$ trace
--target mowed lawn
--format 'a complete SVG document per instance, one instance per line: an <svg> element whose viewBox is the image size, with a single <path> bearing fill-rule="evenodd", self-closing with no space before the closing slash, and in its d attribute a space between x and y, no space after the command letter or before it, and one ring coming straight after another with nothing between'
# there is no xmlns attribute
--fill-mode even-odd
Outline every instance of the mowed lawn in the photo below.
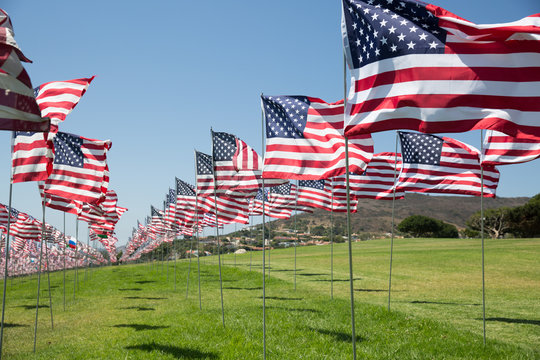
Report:
<svg viewBox="0 0 540 360"><path fill-rule="evenodd" d="M197 261L193 258L189 280L189 292L186 298L188 261L177 261L175 288L174 262L114 266L88 270L80 269L78 288L74 297L74 271L67 271L66 310L63 310L63 272L51 274L54 326L51 330L47 277L42 276L37 348L33 354L33 338L37 281L35 276L9 280L7 286L6 324L3 357L9 359L262 359L262 298L261 251L250 254L223 256L223 284L225 315L225 329L222 324L217 256L201 258L201 309L199 309ZM390 242L386 239L354 243L353 248L357 354L359 359L540 359L540 239L486 240L486 294L487 346L483 347L482 332L481 251L480 240L396 239L394 248L391 311L387 310ZM267 328L267 359L352 359L347 244L334 244L333 300L331 296L330 246L297 247L296 277L294 270L294 248L272 250L269 255L270 274L266 282Z"/></svg>

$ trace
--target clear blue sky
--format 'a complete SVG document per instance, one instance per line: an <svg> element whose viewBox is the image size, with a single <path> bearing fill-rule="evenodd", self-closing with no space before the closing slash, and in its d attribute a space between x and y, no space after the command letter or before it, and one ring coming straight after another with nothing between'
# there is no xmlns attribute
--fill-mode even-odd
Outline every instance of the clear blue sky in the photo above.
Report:
<svg viewBox="0 0 540 360"><path fill-rule="evenodd" d="M113 146L109 153L110 187L118 193L120 206L130 208L117 225L118 244L124 244L137 220L149 214L150 204L161 208L168 187L174 187L174 176L194 183L193 149L210 152L210 128L235 134L257 149L261 149L260 93L310 95L333 101L343 98L342 48L340 28L341 1L288 0L262 1L197 1L189 0L144 2L140 1L72 1L2 0L2 7L11 16L18 45L34 63L26 65L34 86L50 81L96 76L88 91L64 123L60 125L61 130L92 138L112 140ZM513 21L540 11L539 0L441 0L433 3L477 23L493 23ZM540 192L540 160L525 164L502 167L498 197L531 196ZM40 201L36 183L14 184L13 206L41 219ZM4 182L0 189L0 202L7 204L10 168L10 132L0 132L0 175ZM393 151L395 132L374 134L376 152ZM474 132L465 134L445 134L480 148L480 133ZM62 230L62 212L47 209L47 222ZM67 234L74 234L75 215L67 214ZM86 241L86 225L80 223L79 239Z"/></svg>

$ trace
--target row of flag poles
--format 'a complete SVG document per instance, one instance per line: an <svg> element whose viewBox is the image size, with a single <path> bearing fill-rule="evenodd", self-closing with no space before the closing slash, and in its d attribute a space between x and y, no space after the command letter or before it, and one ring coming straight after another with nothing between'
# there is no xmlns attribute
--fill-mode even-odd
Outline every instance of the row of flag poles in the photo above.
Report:
<svg viewBox="0 0 540 360"><path fill-rule="evenodd" d="M6 12L0 9L0 130L13 130L12 145L12 168L8 206L0 204L0 228L4 234L2 240L4 285L0 337L0 359L2 352L7 276L38 273L38 283L34 332L34 353L36 349L40 285L42 268L48 272L64 269L64 311L65 307L65 270L91 264L102 264L106 262L102 254L90 246L90 239L94 243L98 240L109 253L109 261L116 261L116 237L114 233L115 226L126 209L117 205L118 198L115 191L109 188L109 169L107 163L107 155L112 142L93 139L60 131L60 125L86 92L94 77L48 82L33 89L30 78L20 62L31 62L24 55L15 40L11 21ZM14 183L37 181L37 187L42 199L42 221L12 207L12 188ZM65 236L65 219L63 233L45 222L45 207L76 215L76 236L72 237ZM79 219L88 223L88 238L86 246L78 238ZM51 327L53 327L52 301L49 288L49 297L51 313ZM46 264L41 262L44 248Z"/></svg>
<svg viewBox="0 0 540 360"><path fill-rule="evenodd" d="M176 178L175 189L169 189L162 210L152 206L148 217L134 229L121 261L131 261L180 235L198 236L203 226L214 226L219 247L219 227L231 223L248 224L251 215L262 215L264 232L265 216L288 219L294 211L307 211L311 208L348 212L348 221L353 357L356 358L350 215L361 203L361 199L400 200L409 192L453 194L494 197L499 180L497 166L530 161L540 157L540 95L540 14L507 24L477 25L434 5L408 0L343 0L342 30L344 49L344 100L332 103L310 96L261 96L263 156L232 133L211 131L212 155L195 151L195 186ZM116 194L108 188L109 172L105 159L112 143L59 132L59 125L80 100L93 78L47 83L33 91L29 77L20 62L28 61L16 44L9 18L3 10L0 14L0 77L4 95L0 95L0 129L14 130L12 183L38 180L44 206L75 214L87 223L94 237L114 250L114 228L125 209L118 206ZM374 153L373 132L397 130L395 152ZM478 130L487 130L480 149L451 138L432 134ZM265 266L263 261L263 331L265 335ZM10 228L8 214L5 272L7 277ZM221 279L221 262L219 258L222 313L222 320L225 327ZM263 335L263 357L266 358L266 339ZM6 212L11 213L11 193ZM263 235L263 258L266 246ZM349 89L346 66L349 70Z"/></svg>

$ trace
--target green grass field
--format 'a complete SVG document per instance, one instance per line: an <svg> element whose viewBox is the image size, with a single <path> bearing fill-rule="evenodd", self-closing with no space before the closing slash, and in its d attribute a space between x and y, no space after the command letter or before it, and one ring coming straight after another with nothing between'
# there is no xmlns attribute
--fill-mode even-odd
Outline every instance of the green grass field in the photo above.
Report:
<svg viewBox="0 0 540 360"><path fill-rule="evenodd" d="M262 252L253 253L250 272L250 254L223 256L223 284L226 328L222 324L217 257L201 258L202 311L199 307L196 258L192 261L189 292L186 299L187 261L177 262L176 287L174 292L174 262L106 267L87 271L79 269L79 287L73 300L74 270L67 273L67 307L63 311L63 277L61 272L51 274L54 320L54 331L51 327L46 276L42 277L37 349L33 355L33 328L35 312L36 276L8 280L4 358L11 359L262 359ZM394 249L391 312L387 310L388 294L389 240L377 240L353 244L354 276L357 353L360 359L540 359L540 263L540 240L486 240L486 288L487 346L483 346L482 329L481 255L479 240L396 239ZM352 359L347 244L335 244L334 249L333 300L331 296L330 267L330 246L297 247L297 273L294 277L294 249L272 250L269 259L271 270L266 282L267 328L267 359Z"/></svg>

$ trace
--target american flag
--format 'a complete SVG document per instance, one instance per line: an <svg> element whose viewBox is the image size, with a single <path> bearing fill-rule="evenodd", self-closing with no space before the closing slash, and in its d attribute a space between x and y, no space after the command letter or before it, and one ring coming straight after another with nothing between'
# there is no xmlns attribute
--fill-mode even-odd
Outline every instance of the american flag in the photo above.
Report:
<svg viewBox="0 0 540 360"><path fill-rule="evenodd" d="M264 178L298 179L309 180L324 179L345 173L344 107L343 102L327 103L320 99L304 96L262 96L262 106L266 121L266 147L263 174ZM373 153L373 142L372 137L368 134L349 137L349 171L360 172L364 170Z"/></svg>
<svg viewBox="0 0 540 360"><path fill-rule="evenodd" d="M197 195L202 196L209 196L214 194L214 175L212 159L213 158L209 155L195 150L196 175Z"/></svg>
<svg viewBox="0 0 540 360"><path fill-rule="evenodd" d="M177 227L175 219L176 202L177 200L176 191L173 189L169 188L169 191L166 195L164 220L167 226L171 229L176 229Z"/></svg>
<svg viewBox="0 0 540 360"><path fill-rule="evenodd" d="M0 130L27 131L48 131L50 127L50 120L41 117L41 113L37 104L31 82L29 77L21 62L32 62L26 58L16 43L10 18L4 10L0 9L0 125Z"/></svg>
<svg viewBox="0 0 540 360"><path fill-rule="evenodd" d="M478 150L466 144L450 138L426 134L399 132L403 161L403 168L399 178L398 189L408 192L438 193L457 194L480 196L482 192L481 177L480 154ZM495 193L499 179L499 171L493 166L484 166L484 186L483 193L485 197L495 197Z"/></svg>
<svg viewBox="0 0 540 360"><path fill-rule="evenodd" d="M496 131L488 130L484 136L482 165L500 165L521 163L530 161L540 157L540 137L513 137Z"/></svg>
<svg viewBox="0 0 540 360"><path fill-rule="evenodd" d="M217 196L217 213L220 221L227 223L232 223L232 222L244 224L249 223L248 211L249 213L249 200L245 198L233 198ZM202 212L207 213L215 214L216 208L214 197L198 197L198 207Z"/></svg>
<svg viewBox="0 0 540 360"><path fill-rule="evenodd" d="M195 212L197 205L197 199L194 187L190 184L181 180L181 179L176 178L176 200L175 217L175 221L179 224L184 224L192 222L193 218L195 217Z"/></svg>
<svg viewBox="0 0 540 360"><path fill-rule="evenodd" d="M2 227L2 231L6 232L8 221L8 213L7 206L0 204L0 227Z"/></svg>
<svg viewBox="0 0 540 360"><path fill-rule="evenodd" d="M250 198L255 196L259 188L259 181L256 172L252 170L243 170L237 171L233 162L233 158L237 150L236 136L223 132L216 132L212 131L213 154L215 182L216 188L216 193L224 195L228 197L243 197Z"/></svg>
<svg viewBox="0 0 540 360"><path fill-rule="evenodd" d="M280 202L276 201L278 197L274 197L274 203L270 199L270 194L269 196L270 189L264 189L264 214L270 217L282 219L289 219L292 214L292 210L284 206L280 206ZM259 189L256 197L250 200L250 215L263 215L263 189Z"/></svg>
<svg viewBox="0 0 540 360"><path fill-rule="evenodd" d="M352 77L346 113L346 136L396 129L410 129L427 133L446 132L462 132L474 129L486 129L499 130L516 137L519 133L540 136L540 110L539 79L540 49L537 45L540 32L540 15L533 15L511 23L478 25L463 19L437 6L410 0L343 0L343 13L342 24L345 51Z"/></svg>
<svg viewBox="0 0 540 360"><path fill-rule="evenodd" d="M36 95L36 100L41 112L42 117L48 117L51 121L51 132L56 132L58 128L58 124L65 120L66 116L72 111L86 91L95 76L88 78L83 78L64 81L55 81L44 83L35 89Z"/></svg>
<svg viewBox="0 0 540 360"><path fill-rule="evenodd" d="M45 193L69 199L90 203L97 203L103 200L106 190L104 185L107 180L107 165L106 161L107 151L112 146L109 140L104 141L85 138L81 136L58 132L54 138L54 143L55 153L52 173L45 182L44 187Z"/></svg>
<svg viewBox="0 0 540 360"><path fill-rule="evenodd" d="M255 150L242 140L236 137L236 150L234 154L232 159L234 167L236 171L247 170L262 170L262 160L259 156Z"/></svg>
<svg viewBox="0 0 540 360"><path fill-rule="evenodd" d="M328 211L343 212L347 212L347 200L343 197L332 196L332 184L330 180L300 180L298 183L298 198L297 202L298 206L302 206L320 208ZM358 202L354 199L350 199L350 211L355 213Z"/></svg>
<svg viewBox="0 0 540 360"><path fill-rule="evenodd" d="M45 197L44 190L44 182L39 181L38 184L38 189L43 202L43 199L47 207L61 211L78 215L82 211L83 203L79 201L74 200L55 195L47 194Z"/></svg>
<svg viewBox="0 0 540 360"><path fill-rule="evenodd" d="M12 179L13 183L32 181L41 181L46 180L52 171L53 151L52 134L40 132L25 132L13 131L12 148Z"/></svg>
<svg viewBox="0 0 540 360"><path fill-rule="evenodd" d="M380 153L374 155L363 174L349 174L349 191L351 198L356 199L364 198L382 200L392 200L394 197L394 184L397 180L402 167L401 154L397 155L397 166L396 163L396 154L388 152ZM346 197L346 175L332 178L333 192L336 197ZM400 189L396 188L395 199L404 199L404 192Z"/></svg>

